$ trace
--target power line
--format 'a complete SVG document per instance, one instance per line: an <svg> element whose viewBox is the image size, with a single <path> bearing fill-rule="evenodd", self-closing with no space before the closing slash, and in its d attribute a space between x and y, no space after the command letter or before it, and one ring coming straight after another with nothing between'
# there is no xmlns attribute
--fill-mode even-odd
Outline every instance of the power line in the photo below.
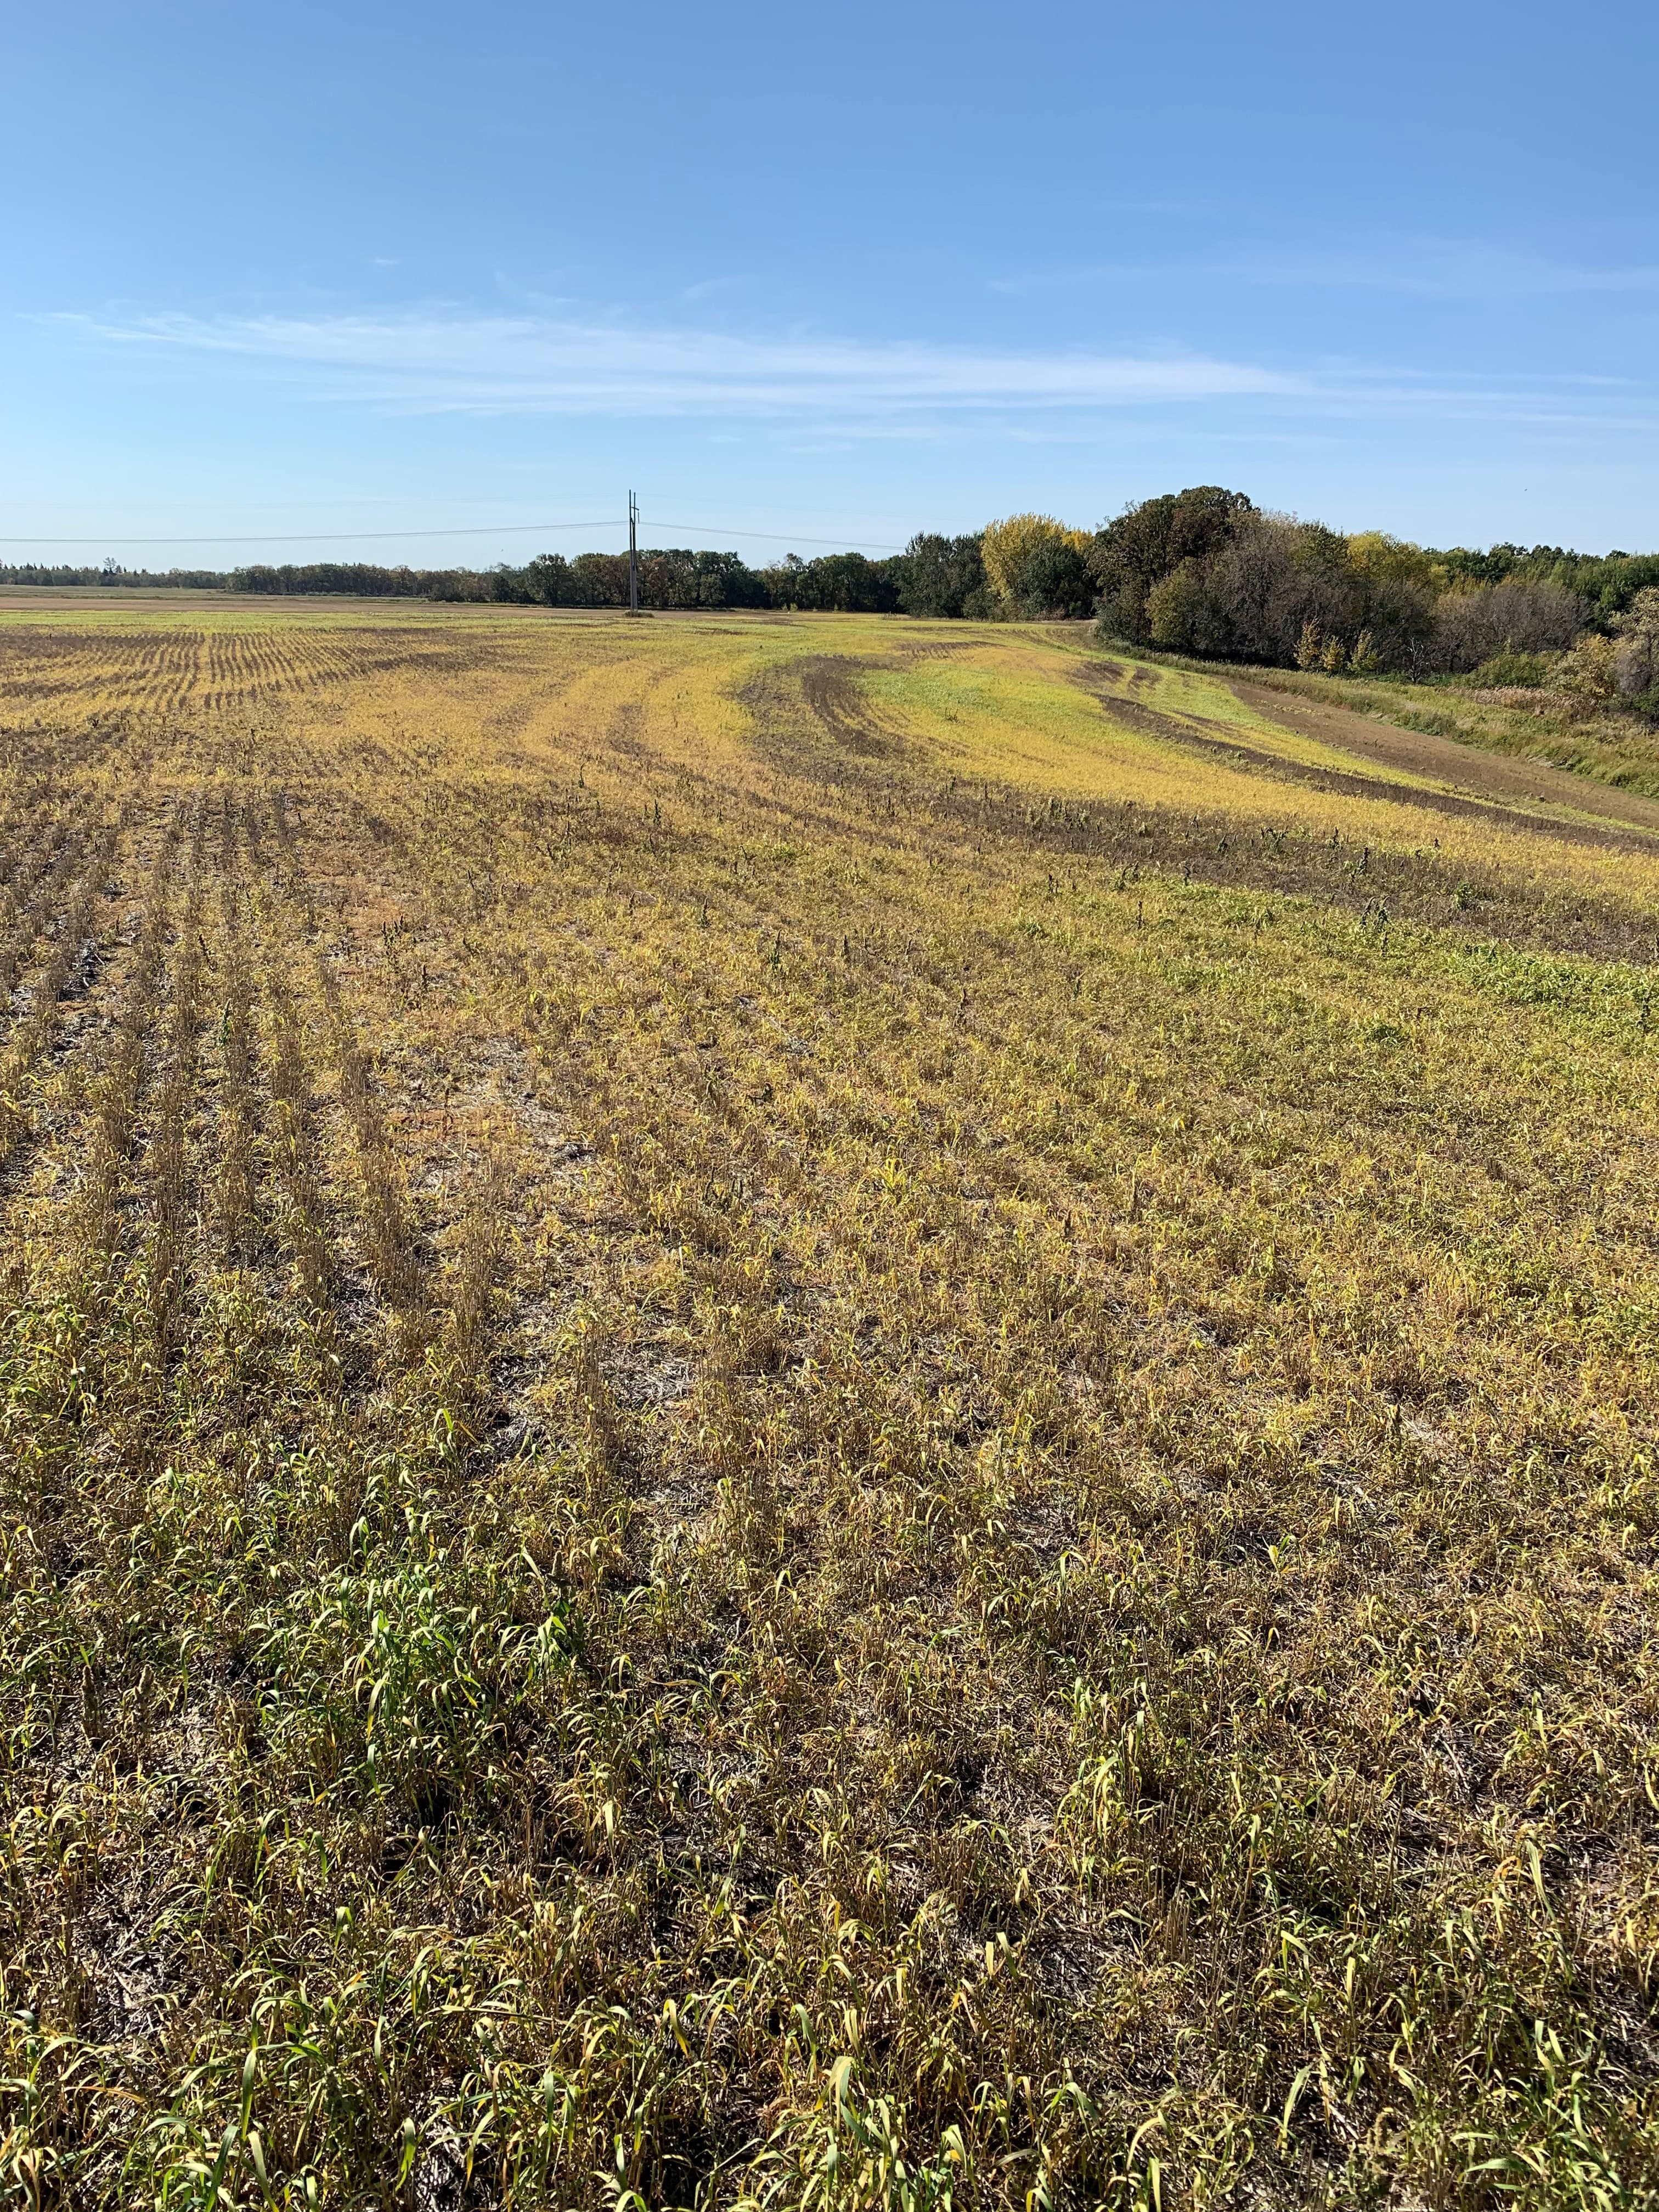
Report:
<svg viewBox="0 0 1659 2212"><path fill-rule="evenodd" d="M851 546L848 540L812 538L793 533L780 533L689 523L682 521L665 520L653 526L659 528L704 532L708 534L758 539L783 544L805 544L836 547L846 550L860 550L866 547L877 551L899 552L905 550L902 546L862 539Z"/></svg>
<svg viewBox="0 0 1659 2212"><path fill-rule="evenodd" d="M252 546L441 538L471 536L495 537L514 534L538 536L562 532L626 527L626 518L607 518L588 521L546 524L317 533L290 533L276 537L244 534L182 538L112 537L0 536L0 544L52 547L183 547L222 545ZM903 547L865 539L850 545L847 540L668 520L653 527L703 532L709 536L886 552L902 551Z"/></svg>
<svg viewBox="0 0 1659 2212"><path fill-rule="evenodd" d="M451 529L285 534L282 536L234 535L180 538L61 538L39 534L28 537L0 537L0 544L13 544L108 546L189 546L224 544L252 545L481 536L492 537L510 534L541 535L561 531L599 529L624 526L617 518L607 518L594 521L513 526L459 526Z"/></svg>

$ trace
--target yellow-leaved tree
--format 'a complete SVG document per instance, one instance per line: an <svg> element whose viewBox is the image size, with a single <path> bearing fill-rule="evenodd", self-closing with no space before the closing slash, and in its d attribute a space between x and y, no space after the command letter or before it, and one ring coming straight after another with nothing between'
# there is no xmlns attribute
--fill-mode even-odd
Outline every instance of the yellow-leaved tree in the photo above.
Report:
<svg viewBox="0 0 1659 2212"><path fill-rule="evenodd" d="M1449 587L1449 569L1417 545L1382 532L1373 531L1352 534L1346 538L1346 556L1349 566L1364 577L1405 582L1437 594Z"/></svg>
<svg viewBox="0 0 1659 2212"><path fill-rule="evenodd" d="M1024 512L990 524L984 532L981 551L986 579L1003 615L1012 616L1026 611L1027 600L1044 598L1048 569L1059 567L1054 556L1066 553L1075 558L1067 567L1085 564L1093 541L1088 532L1066 527L1052 516Z"/></svg>

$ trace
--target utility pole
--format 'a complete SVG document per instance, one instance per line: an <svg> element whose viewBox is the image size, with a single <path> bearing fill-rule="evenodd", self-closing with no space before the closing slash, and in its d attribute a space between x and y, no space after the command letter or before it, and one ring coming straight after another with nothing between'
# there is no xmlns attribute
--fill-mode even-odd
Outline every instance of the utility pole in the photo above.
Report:
<svg viewBox="0 0 1659 2212"><path fill-rule="evenodd" d="M634 494L629 490L629 614L637 617L639 611L636 526L638 519L638 506Z"/></svg>

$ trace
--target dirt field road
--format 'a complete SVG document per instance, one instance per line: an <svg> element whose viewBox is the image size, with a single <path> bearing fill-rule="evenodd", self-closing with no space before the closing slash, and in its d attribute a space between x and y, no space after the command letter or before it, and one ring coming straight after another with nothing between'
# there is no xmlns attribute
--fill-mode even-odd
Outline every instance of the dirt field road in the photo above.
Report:
<svg viewBox="0 0 1659 2212"><path fill-rule="evenodd" d="M1228 687L1241 702L1296 733L1343 750L1375 764L1413 775L1433 777L1456 793L1506 807L1564 809L1650 832L1659 832L1659 802L1543 763L1482 750L1444 737L1407 730L1347 709L1294 696L1272 685L1241 678L1228 678Z"/></svg>

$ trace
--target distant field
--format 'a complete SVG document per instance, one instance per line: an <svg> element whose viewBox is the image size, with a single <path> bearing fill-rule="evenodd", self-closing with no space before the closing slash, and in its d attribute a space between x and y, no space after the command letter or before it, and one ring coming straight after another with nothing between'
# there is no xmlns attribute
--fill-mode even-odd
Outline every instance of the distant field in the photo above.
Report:
<svg viewBox="0 0 1659 2212"><path fill-rule="evenodd" d="M6 2201L42 2205L778 2207L1625 2206L1659 2192L1659 1487L1654 1454L1659 1354L1659 802L1468 749L1405 751L1341 710L1097 651L1083 631L840 617L559 620L480 608L148 605L0 612L0 1847Z"/></svg>

